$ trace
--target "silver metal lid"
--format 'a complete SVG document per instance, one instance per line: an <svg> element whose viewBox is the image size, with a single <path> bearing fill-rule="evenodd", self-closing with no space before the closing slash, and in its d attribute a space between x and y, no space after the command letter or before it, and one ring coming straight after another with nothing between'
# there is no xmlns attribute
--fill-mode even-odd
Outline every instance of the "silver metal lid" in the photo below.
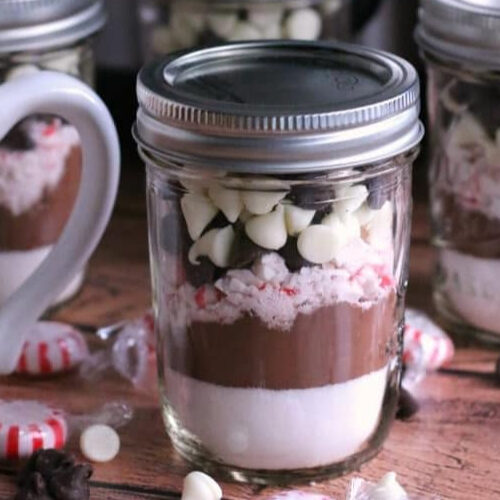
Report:
<svg viewBox="0 0 500 500"><path fill-rule="evenodd" d="M398 57L378 51L345 44L320 42L275 41L237 43L175 54L143 68L139 74L137 89L139 104L135 134L140 145L151 153L207 166L242 172L290 172L318 170L370 164L384 160L409 150L419 143L424 132L419 119L419 84L417 74L411 65Z"/></svg>
<svg viewBox="0 0 500 500"><path fill-rule="evenodd" d="M465 61L474 65L487 65L490 69L500 68L500 2L496 0L426 0L421 2L419 13L420 22L416 31L416 38L422 48L439 57L450 59L457 62Z"/></svg>
<svg viewBox="0 0 500 500"><path fill-rule="evenodd" d="M106 20L103 0L0 0L0 53L36 50L44 50L72 44L93 34L103 26Z"/></svg>

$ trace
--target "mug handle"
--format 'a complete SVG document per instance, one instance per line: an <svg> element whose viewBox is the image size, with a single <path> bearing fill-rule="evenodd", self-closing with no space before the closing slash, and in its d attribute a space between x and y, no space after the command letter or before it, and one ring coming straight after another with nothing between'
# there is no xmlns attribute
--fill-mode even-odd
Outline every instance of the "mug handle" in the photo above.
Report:
<svg viewBox="0 0 500 500"><path fill-rule="evenodd" d="M0 375L12 373L16 366L29 329L64 288L68 280L84 266L97 245L108 223L116 196L119 181L120 153L118 136L112 117L103 102L89 87L73 77L59 73L44 71L37 74L17 78L13 81L0 85L0 138L4 137L9 130L22 119L32 114L54 114L71 123L79 132L82 146L83 160L80 188L74 208L62 235L45 260L20 288L0 306Z"/></svg>

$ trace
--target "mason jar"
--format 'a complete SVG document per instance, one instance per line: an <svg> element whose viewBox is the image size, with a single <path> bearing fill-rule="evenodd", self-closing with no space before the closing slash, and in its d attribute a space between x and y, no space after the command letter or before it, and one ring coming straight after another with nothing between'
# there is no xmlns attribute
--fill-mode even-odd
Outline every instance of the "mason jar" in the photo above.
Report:
<svg viewBox="0 0 500 500"><path fill-rule="evenodd" d="M143 56L145 60L174 51L198 46L238 40L293 39L314 40L330 38L347 39L349 35L349 0L197 0L140 0L139 5Z"/></svg>
<svg viewBox="0 0 500 500"><path fill-rule="evenodd" d="M171 56L143 68L138 79L139 110L134 133L146 165L151 265L163 416L169 437L180 454L194 463L237 480L274 483L313 479L350 471L379 451L393 420L400 378L403 308L408 275L408 250L411 220L411 169L423 131L419 118L419 84L413 66L390 54L352 46L322 42L275 41L232 44Z"/></svg>
<svg viewBox="0 0 500 500"><path fill-rule="evenodd" d="M429 176L433 235L433 241L438 251L438 261L434 284L434 298L437 309L444 321L456 332L486 340L500 342L500 202L500 4L490 1L480 3L472 0L453 1L447 0L430 0L422 4L417 38L427 65L428 79L428 104L432 142L432 151Z"/></svg>
<svg viewBox="0 0 500 500"><path fill-rule="evenodd" d="M29 117L16 125L0 144L0 306L27 279L45 258L60 235L68 219L78 192L82 153L78 133L72 125L53 115L45 114ZM92 36L104 25L105 16L101 0L58 0L48 3L43 0L26 1L15 0L0 3L0 84L45 70L67 73L91 85L94 80L94 59L91 43ZM83 269L71 281L55 303L55 305L72 297L81 286L84 274Z"/></svg>

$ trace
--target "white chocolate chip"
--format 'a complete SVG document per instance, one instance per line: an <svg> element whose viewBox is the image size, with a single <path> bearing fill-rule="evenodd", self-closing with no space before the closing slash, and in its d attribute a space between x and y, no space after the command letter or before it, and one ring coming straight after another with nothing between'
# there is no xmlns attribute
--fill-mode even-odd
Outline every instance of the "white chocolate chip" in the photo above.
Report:
<svg viewBox="0 0 500 500"><path fill-rule="evenodd" d="M229 222L234 223L240 215L243 209L243 203L239 191L225 188L219 185L212 185L209 189L208 193L210 198L216 207L220 209L225 215Z"/></svg>
<svg viewBox="0 0 500 500"><path fill-rule="evenodd" d="M107 462L113 460L118 454L120 447L120 438L114 429L106 425L102 425L92 425L86 428L82 433L80 437L80 446L82 454L89 460L93 462Z"/></svg>
<svg viewBox="0 0 500 500"><path fill-rule="evenodd" d="M238 23L228 38L229 41L255 40L261 38L261 32L255 27L251 24L243 21Z"/></svg>
<svg viewBox="0 0 500 500"><path fill-rule="evenodd" d="M282 206L278 206L274 211L264 215L255 216L246 222L245 229L247 236L256 244L263 248L273 250L277 250L283 247L286 243L288 237L285 222L284 210Z"/></svg>
<svg viewBox="0 0 500 500"><path fill-rule="evenodd" d="M229 225L221 229L216 228L209 231L191 246L188 254L188 258L191 263L195 265L199 264L198 257L202 256L206 256L211 260L213 264L221 268L228 267L230 257L231 249L233 245L235 237L234 229Z"/></svg>
<svg viewBox="0 0 500 500"><path fill-rule="evenodd" d="M311 224L315 214L315 210L309 210L305 209L292 205L285 205L285 218L288 234L292 236L296 236L307 227Z"/></svg>
<svg viewBox="0 0 500 500"><path fill-rule="evenodd" d="M328 215L322 220L322 224L331 228L337 236L339 248L343 247L353 239L360 236L361 231L360 228L359 223L355 217L350 217L346 214L340 216L334 213Z"/></svg>
<svg viewBox="0 0 500 500"><path fill-rule="evenodd" d="M222 500L223 491L215 480L202 472L194 471L187 475L184 480L183 489L181 500Z"/></svg>
<svg viewBox="0 0 500 500"><path fill-rule="evenodd" d="M281 24L274 24L261 29L262 37L262 39L278 39L282 38L282 29Z"/></svg>
<svg viewBox="0 0 500 500"><path fill-rule="evenodd" d="M230 12L224 13L216 13L210 14L207 18L208 25L215 35L223 39L227 39L232 33L235 30L238 20L237 14Z"/></svg>
<svg viewBox="0 0 500 500"><path fill-rule="evenodd" d="M198 32L192 25L189 20L189 14L176 14L171 20L170 24L173 42L180 48L189 48L197 44Z"/></svg>
<svg viewBox="0 0 500 500"><path fill-rule="evenodd" d="M241 194L245 208L250 212L256 215L263 215L271 212L276 205L286 196L286 192L253 191L252 191L243 191Z"/></svg>
<svg viewBox="0 0 500 500"><path fill-rule="evenodd" d="M341 214L354 212L361 207L363 203L367 200L369 193L367 187L364 185L353 185L355 186L343 187L336 190L336 195L337 201L334 202L335 211Z"/></svg>
<svg viewBox="0 0 500 500"><path fill-rule="evenodd" d="M269 5L261 8L254 8L249 10L248 14L248 18L249 22L256 26L259 30L263 31L267 30L271 26L275 26L280 24L283 13L283 9L279 6L273 6Z"/></svg>
<svg viewBox="0 0 500 500"><path fill-rule="evenodd" d="M15 66L6 74L5 81L13 80L20 77L32 75L37 73L41 70L37 66L30 64L25 64L23 65Z"/></svg>
<svg viewBox="0 0 500 500"><path fill-rule="evenodd" d="M489 143L489 139L486 132L476 118L469 113L464 113L460 119L453 128L450 138L450 146L453 148L460 148L475 144L479 144L483 145Z"/></svg>
<svg viewBox="0 0 500 500"><path fill-rule="evenodd" d="M321 15L311 8L304 8L302 9L298 9L291 13L286 22L285 27L286 33L290 39L317 40L321 34L322 26Z"/></svg>
<svg viewBox="0 0 500 500"><path fill-rule="evenodd" d="M187 226L189 234L192 240L197 240L200 236L206 227L217 214L218 210L207 197L199 194L191 193L187 193L181 200L181 207Z"/></svg>
<svg viewBox="0 0 500 500"><path fill-rule="evenodd" d="M300 233L297 243L297 247L301 256L308 261L315 264L324 264L334 259L338 251L344 244L342 233L335 231L332 227L325 225L311 225Z"/></svg>

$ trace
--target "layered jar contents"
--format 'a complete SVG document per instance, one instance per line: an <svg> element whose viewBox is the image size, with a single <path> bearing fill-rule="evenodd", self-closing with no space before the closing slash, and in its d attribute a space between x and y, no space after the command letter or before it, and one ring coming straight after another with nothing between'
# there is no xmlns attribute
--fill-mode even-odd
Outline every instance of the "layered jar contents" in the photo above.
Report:
<svg viewBox="0 0 500 500"><path fill-rule="evenodd" d="M446 317L455 323L500 335L500 314L497 307L500 302L500 287L497 277L500 271L500 82L495 76L484 73L480 76L466 73L450 72L435 66L431 71L429 108L432 114L435 149L431 169L431 187L432 211L435 241L439 247L439 271L436 282L436 298L439 309Z"/></svg>
<svg viewBox="0 0 500 500"><path fill-rule="evenodd" d="M197 0L177 0L166 2L159 0L146 0L139 3L139 11L144 57L148 59L174 51L198 46L215 44L229 41L252 40L281 39L316 40L329 38L346 39L349 34L349 5L345 0L280 0L264 1L219 0L215 1Z"/></svg>
<svg viewBox="0 0 500 500"><path fill-rule="evenodd" d="M57 117L37 114L24 120L11 130L0 144L0 305L37 269L61 234L70 215L78 192L82 155L79 136L75 128ZM79 77L91 84L93 77L93 67L88 45L82 44L72 48L39 54L19 53L0 59L0 82L10 81L45 69L63 72ZM82 271L68 285L56 302L64 301L76 293L84 279Z"/></svg>
<svg viewBox="0 0 500 500"><path fill-rule="evenodd" d="M151 235L153 254L153 281L159 314L160 376L164 391L166 421L173 431L183 425L181 451L186 441L199 446L215 461L246 469L283 470L316 468L345 461L372 447L378 447L387 430L387 422L392 419L398 375L398 333L409 215L406 203L409 192L410 168L401 158L378 173L342 172L336 181L327 176L294 181L262 177L228 177L210 181L168 178L149 170L150 210L156 219Z"/></svg>

